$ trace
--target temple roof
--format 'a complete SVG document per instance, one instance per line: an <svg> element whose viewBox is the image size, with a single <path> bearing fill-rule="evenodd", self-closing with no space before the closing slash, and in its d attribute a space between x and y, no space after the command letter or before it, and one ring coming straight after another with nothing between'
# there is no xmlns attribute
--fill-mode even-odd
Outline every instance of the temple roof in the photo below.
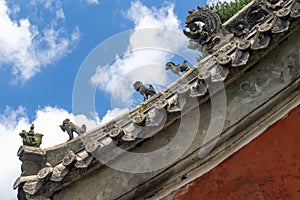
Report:
<svg viewBox="0 0 300 200"><path fill-rule="evenodd" d="M196 106L189 103L196 100L197 106L208 102L210 97L222 89L219 83L223 83L227 86L235 82L249 69L262 59L279 44L299 29L300 1L296 0L278 1L264 0L252 2L223 25L217 15L212 11L202 7L189 11L186 21L185 35L203 46L207 50L208 55L177 80L166 88L156 94L142 104L133 109L128 113L116 118L111 121L83 134L78 137L67 142L47 149L41 149L37 147L22 146L18 151L18 155L23 163L21 176L15 181L14 188L21 187L27 197L41 196L50 197L56 192L89 173L98 169L107 163L112 162L124 153L115 151L116 146L126 150L132 150L146 139L146 135L159 134L181 116L181 111L189 112ZM198 22L204 23L206 27L200 27Z"/></svg>

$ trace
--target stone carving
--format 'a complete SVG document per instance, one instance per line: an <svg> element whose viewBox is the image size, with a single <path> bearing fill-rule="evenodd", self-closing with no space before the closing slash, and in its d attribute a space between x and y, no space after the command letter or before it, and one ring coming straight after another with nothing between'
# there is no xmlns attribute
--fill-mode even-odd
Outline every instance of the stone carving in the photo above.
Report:
<svg viewBox="0 0 300 200"><path fill-rule="evenodd" d="M246 64L248 60L250 55L249 50L251 43L249 41L245 40L246 41L240 41L238 42L236 50L234 54L234 58L232 62L232 67L236 67L241 66Z"/></svg>
<svg viewBox="0 0 300 200"><path fill-rule="evenodd" d="M93 155L92 157L87 151L83 151L83 152L78 153L77 158L78 156L77 160L78 159L75 165L76 168L80 169L87 168L89 166L93 159Z"/></svg>
<svg viewBox="0 0 300 200"><path fill-rule="evenodd" d="M212 82L222 82L226 79L228 74L229 74L229 69L226 67L218 66L213 69L215 70L213 75L212 76Z"/></svg>
<svg viewBox="0 0 300 200"><path fill-rule="evenodd" d="M137 125L133 123L129 123L129 124L123 127L124 135L121 137L123 141L134 141L140 134L144 129L140 126Z"/></svg>
<svg viewBox="0 0 300 200"><path fill-rule="evenodd" d="M136 81L133 85L134 89L140 93L144 98L144 102L145 101L149 98L147 97L150 96L152 97L155 93L156 95L156 92L153 86L150 84L148 88L146 86L145 87L141 81Z"/></svg>
<svg viewBox="0 0 300 200"><path fill-rule="evenodd" d="M260 25L255 36L254 35L253 41L251 47L254 50L264 49L264 48L268 47L268 46L270 42L271 38L269 33L272 27L272 24L268 23L263 23L265 24Z"/></svg>
<svg viewBox="0 0 300 200"><path fill-rule="evenodd" d="M167 105L167 101L165 99L165 102L159 102L159 101L154 104L156 104L153 109L150 110L147 114L147 118L145 123L147 127L150 127L150 130L155 134L156 134L155 130L159 130L159 129L163 128L164 125L166 121L167 117L167 112L166 112L164 107L168 106Z"/></svg>
<svg viewBox="0 0 300 200"><path fill-rule="evenodd" d="M69 140L72 140L74 137L73 132L78 133L76 134L80 135L86 132L86 127L83 123L82 127L80 127L74 124L70 121L70 118L69 120L68 118L63 121L62 125L59 126L63 132L67 132L69 136Z"/></svg>
<svg viewBox="0 0 300 200"><path fill-rule="evenodd" d="M40 180L45 180L49 179L53 171L53 168L50 163L46 163L45 167L40 170L37 175L37 178Z"/></svg>
<svg viewBox="0 0 300 200"><path fill-rule="evenodd" d="M290 15L292 18L296 18L300 17L300 0L296 0L292 3L291 7L291 11Z"/></svg>
<svg viewBox="0 0 300 200"><path fill-rule="evenodd" d="M189 14L186 18L186 29L183 31L186 36L191 39L198 43L204 47L208 53L212 53L217 50L222 46L230 41L232 37L232 34L230 34L224 29L223 29L221 21L219 16L212 10L206 7L198 7L198 10L191 10L188 12Z"/></svg>
<svg viewBox="0 0 300 200"><path fill-rule="evenodd" d="M69 168L66 167L62 164L64 163L59 163L59 164L54 167L53 166L52 174L50 178L50 180L54 182L58 182L62 180L63 180L63 179L69 172L70 171Z"/></svg>
<svg viewBox="0 0 300 200"><path fill-rule="evenodd" d="M86 146L86 151L91 154L95 152L99 148L102 146L101 143L96 140L91 140L93 141L89 141L85 146Z"/></svg>
<svg viewBox="0 0 300 200"><path fill-rule="evenodd" d="M76 162L76 156L74 152L73 151L69 151L64 157L62 161L62 164L67 167L71 166L72 165Z"/></svg>
<svg viewBox="0 0 300 200"><path fill-rule="evenodd" d="M275 9L283 7L282 6L282 2L278 0L268 0L264 2L268 9L269 8L275 10Z"/></svg>
<svg viewBox="0 0 300 200"><path fill-rule="evenodd" d="M178 112L180 112L182 109L177 96L175 96L173 97L169 99L168 98L168 103L167 110L169 113Z"/></svg>
<svg viewBox="0 0 300 200"><path fill-rule="evenodd" d="M222 65L223 66L229 65L232 59L230 56L226 55L219 55L217 59L218 64Z"/></svg>
<svg viewBox="0 0 300 200"><path fill-rule="evenodd" d="M146 115L145 115L142 113L138 113L132 118L132 122L138 125L144 125L146 119Z"/></svg>
<svg viewBox="0 0 300 200"><path fill-rule="evenodd" d="M176 65L172 62L168 62L165 66L165 69L168 70L170 69L173 73L180 75L180 76L183 75L182 72L186 72L190 70L188 69L190 69L187 61L185 59L182 65L179 65L181 64Z"/></svg>
<svg viewBox="0 0 300 200"><path fill-rule="evenodd" d="M272 33L277 34L282 33L288 30L289 28L290 23L287 19L290 13L290 9L288 8L283 8L275 12L275 14L272 26Z"/></svg>
<svg viewBox="0 0 300 200"><path fill-rule="evenodd" d="M164 109L168 104L167 100L163 99L161 99L157 101L154 105L155 109L160 110Z"/></svg>
<svg viewBox="0 0 300 200"><path fill-rule="evenodd" d="M123 132L121 128L116 126L114 127L109 131L109 135L111 138L115 138L121 135L123 135Z"/></svg>
<svg viewBox="0 0 300 200"><path fill-rule="evenodd" d="M207 71L199 71L199 73L196 80L192 85L191 90L191 97L197 97L205 95L208 90L208 84L210 83L211 79L211 73Z"/></svg>
<svg viewBox="0 0 300 200"><path fill-rule="evenodd" d="M42 183L38 181L34 181L30 182L26 182L23 187L24 192L32 195L33 194L37 191L38 191L38 190L42 185Z"/></svg>
<svg viewBox="0 0 300 200"><path fill-rule="evenodd" d="M241 38L248 34L255 26L256 25L262 22L266 18L269 13L264 7L264 6L258 4L258 5L254 2L253 6L251 7L246 11L242 13L240 13L240 17L236 19L232 19L231 23L226 26L226 30L234 34L234 36Z"/></svg>
<svg viewBox="0 0 300 200"><path fill-rule="evenodd" d="M43 134L37 133L34 132L34 124L32 124L30 128L30 132L29 130L28 132L24 130L23 129L21 133L19 133L19 134L23 140L23 145L35 147L40 147L40 146L42 142L42 140Z"/></svg>

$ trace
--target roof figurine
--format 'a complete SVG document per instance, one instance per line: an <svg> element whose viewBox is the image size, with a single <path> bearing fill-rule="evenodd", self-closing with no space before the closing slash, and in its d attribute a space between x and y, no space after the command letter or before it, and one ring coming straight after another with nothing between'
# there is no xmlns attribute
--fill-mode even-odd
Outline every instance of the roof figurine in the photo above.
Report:
<svg viewBox="0 0 300 200"><path fill-rule="evenodd" d="M183 31L186 36L199 44L204 47L207 52L210 53L214 52L222 46L230 41L233 35L226 31L223 27L219 16L212 10L206 7L202 7L198 6L198 10L188 10L189 15L186 18L186 29Z"/></svg>
<svg viewBox="0 0 300 200"><path fill-rule="evenodd" d="M63 122L61 126L60 124L59 126L63 132L67 132L69 136L69 140L72 140L74 137L73 132L78 133L76 134L80 135L86 132L86 125L84 124L80 127L71 122L70 119L66 118Z"/></svg>
<svg viewBox="0 0 300 200"><path fill-rule="evenodd" d="M190 69L187 61L185 59L182 65L179 64L175 65L175 63L171 62L166 63L165 68L166 70L170 69L173 73L180 75L180 76L184 74L181 72L186 72Z"/></svg>
<svg viewBox="0 0 300 200"><path fill-rule="evenodd" d="M28 132L24 130L23 129L21 133L19 133L19 134L23 140L23 145L34 147L40 147L40 146L42 142L42 140L43 134L37 133L34 132L34 124L32 124L29 131Z"/></svg>
<svg viewBox="0 0 300 200"><path fill-rule="evenodd" d="M134 89L140 93L144 98L144 102L145 101L149 98L147 97L150 96L152 97L155 93L156 95L156 92L153 86L150 84L148 88L146 86L145 87L141 81L136 81L133 85Z"/></svg>

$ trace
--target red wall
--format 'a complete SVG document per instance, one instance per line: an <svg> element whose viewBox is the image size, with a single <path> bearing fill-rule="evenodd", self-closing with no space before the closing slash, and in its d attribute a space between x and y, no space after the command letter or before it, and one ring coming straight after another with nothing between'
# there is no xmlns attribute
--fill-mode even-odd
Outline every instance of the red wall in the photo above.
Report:
<svg viewBox="0 0 300 200"><path fill-rule="evenodd" d="M300 106L294 109L286 116L267 129L264 133L233 155L227 159L214 169L174 192L165 199L188 200L208 199L225 200L225 199L232 200L236 199L247 200L259 200L263 199L268 200L279 199L300 200Z"/></svg>

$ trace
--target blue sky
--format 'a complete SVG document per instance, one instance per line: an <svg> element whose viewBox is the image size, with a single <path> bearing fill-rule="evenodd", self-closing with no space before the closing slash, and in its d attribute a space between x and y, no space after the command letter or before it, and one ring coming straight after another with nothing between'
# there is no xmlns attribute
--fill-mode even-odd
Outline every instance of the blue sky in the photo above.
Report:
<svg viewBox="0 0 300 200"><path fill-rule="evenodd" d="M132 1L102 1L98 3L90 4L83 0L73 1L53 1L52 8L44 8L42 0L37 0L31 5L26 2L22 3L18 1L10 1L6 4L11 14L8 16L17 24L22 18L28 20L31 25L38 29L39 33L32 42L39 41L43 37L43 30L48 29L49 23L55 24L53 27L54 31L59 32L55 41L57 46L60 45L62 38L68 42L68 46L63 48L60 52L55 52L53 57L44 62L38 63L37 66L26 67L34 72L29 73L21 70L22 66L12 69L11 65L16 62L15 58L7 59L8 63L1 63L1 74L0 87L1 91L5 91L0 98L0 111L4 112L6 105L14 109L21 105L25 107L30 118L33 118L38 107L46 105L51 106L58 106L70 111L72 110L71 104L72 98L72 88L76 74L81 64L90 51L103 41L110 37L123 31L135 28L135 24L126 15L127 10L130 9ZM178 1L173 1L174 7L174 13L180 21L180 26L184 27L184 20L188 9L194 8L198 5L199 1L190 1L186 2ZM141 1L141 3L151 9L151 5L159 8L166 6L167 2L161 1ZM56 12L58 6L64 14L64 19L56 17ZM75 40L71 40L72 34L77 35ZM37 52L44 47L36 47ZM43 46L43 42L40 42L39 46ZM55 47L51 47L54 49L45 49L54 51ZM34 7L35 12L31 12ZM12 10L16 10L14 14ZM19 71L15 72L16 68Z"/></svg>
<svg viewBox="0 0 300 200"><path fill-rule="evenodd" d="M180 0L166 1L144 0L137 1L123 0L72 0L34 0L28 1L6 0L0 0L0 104L0 136L1 156L7 164L2 164L0 171L0 199L15 199L16 192L12 190L13 181L20 175L20 169L21 165L16 155L18 149L22 142L18 134L23 129L28 130L31 123L35 123L36 131L44 134L43 147L48 147L65 141L69 138L59 130L58 125L67 117L79 123L85 123L89 129L93 128L131 107L132 97L139 98L131 87L134 80L139 79L146 83L153 83L158 90L176 79L174 75L164 70L164 64L168 61L181 62L188 57L188 61L193 64L199 52L192 52L186 48L186 44L181 39L185 18L189 9L195 9L199 5L205 5L205 1L192 0L184 1ZM74 92L78 92L75 86L80 83L80 77L86 75L85 84L92 89L96 89L93 94L95 105L93 110L89 110L85 113L74 107ZM152 49L135 50L144 42L161 45L162 50ZM113 58L112 63L105 63L107 56L104 50L106 44L110 44L112 49L109 55ZM171 31L153 36L149 30L138 32L146 28L158 29ZM91 66L87 66L97 50L104 53L97 54L96 60ZM82 94L81 103L89 102ZM84 94L88 89L84 89L79 93ZM120 37L123 41L118 44Z"/></svg>

